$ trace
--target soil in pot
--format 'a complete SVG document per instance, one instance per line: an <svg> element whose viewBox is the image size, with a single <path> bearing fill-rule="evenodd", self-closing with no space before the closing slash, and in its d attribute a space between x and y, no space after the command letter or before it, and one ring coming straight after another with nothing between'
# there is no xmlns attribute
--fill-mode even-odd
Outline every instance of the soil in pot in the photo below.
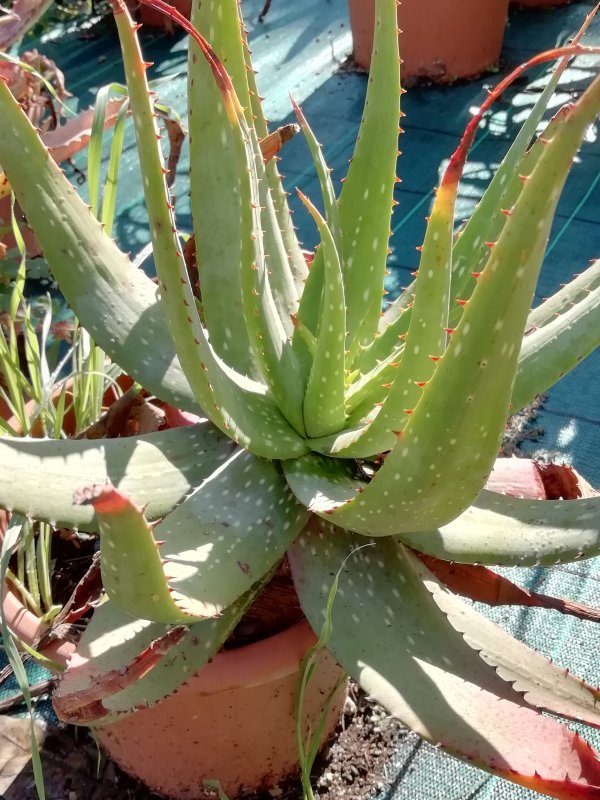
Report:
<svg viewBox="0 0 600 800"><path fill-rule="evenodd" d="M474 77L495 66L499 59L508 7L508 0L447 0L443 3L433 0L404 0L397 10L400 30L400 51L403 62L401 71L404 86L421 79L438 82L450 82L458 78ZM374 29L374 0L349 0L350 18L354 42L353 58L359 67L368 69L370 64Z"/></svg>

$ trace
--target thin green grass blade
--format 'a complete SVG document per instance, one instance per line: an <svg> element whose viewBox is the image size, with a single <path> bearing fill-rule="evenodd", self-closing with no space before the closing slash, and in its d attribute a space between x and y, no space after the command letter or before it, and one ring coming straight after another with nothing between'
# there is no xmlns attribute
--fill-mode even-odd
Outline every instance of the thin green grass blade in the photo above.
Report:
<svg viewBox="0 0 600 800"><path fill-rule="evenodd" d="M33 707L29 684L24 665L18 652L13 634L9 629L4 616L0 614L0 625L3 645L29 713L31 738L31 752L34 780L39 800L45 800L44 780L39 748L36 739L34 726ZM4 607L4 595L6 591L6 577L11 556L19 545L22 529L25 519L13 514L10 524L3 537L0 553L0 605Z"/></svg>
<svg viewBox="0 0 600 800"><path fill-rule="evenodd" d="M130 103L126 100L118 111L114 127L109 161L103 197L102 199L101 220L105 228L107 235L111 236L116 208L118 175L120 166L125 134L125 123Z"/></svg>
<svg viewBox="0 0 600 800"><path fill-rule="evenodd" d="M0 81L0 105L5 122L0 129L0 162L8 166L8 174L20 204L24 210L64 295L77 316L112 359L150 391L180 408L197 412L198 406L177 360L162 310L156 299L156 285L140 270L134 269L127 258L103 232L101 226L50 157L33 128L4 84ZM11 176L10 164L20 165ZM27 147L27 160L21 157Z"/></svg>

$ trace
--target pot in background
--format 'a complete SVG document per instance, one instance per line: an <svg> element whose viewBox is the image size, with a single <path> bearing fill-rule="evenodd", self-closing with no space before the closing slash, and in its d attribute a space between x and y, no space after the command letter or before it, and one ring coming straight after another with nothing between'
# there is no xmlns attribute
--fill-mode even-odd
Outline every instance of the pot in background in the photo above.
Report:
<svg viewBox="0 0 600 800"><path fill-rule="evenodd" d="M508 9L508 0L443 0L403 0L398 8L398 20L400 31L400 51L403 62L401 72L404 85L408 85L419 78L442 83L451 82L456 79L475 77L498 64ZM369 69L373 41L375 0L348 0L354 43L353 56L358 66Z"/></svg>

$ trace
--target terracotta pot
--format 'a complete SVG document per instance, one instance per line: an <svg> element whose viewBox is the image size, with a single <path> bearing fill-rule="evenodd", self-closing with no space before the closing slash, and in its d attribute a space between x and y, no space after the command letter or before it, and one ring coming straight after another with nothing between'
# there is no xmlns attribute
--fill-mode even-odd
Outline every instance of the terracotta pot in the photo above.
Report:
<svg viewBox="0 0 600 800"><path fill-rule="evenodd" d="M7 588L2 606L2 614L11 632L21 641L31 647L50 626L41 623L39 618L25 607L20 599L11 589ZM57 640L42 648L43 655L65 668L68 659L74 650L74 644L65 641Z"/></svg>
<svg viewBox="0 0 600 800"><path fill-rule="evenodd" d="M475 77L496 64L500 54L508 7L509 0L402 0L397 12L400 30L400 52L403 61L401 75L406 86L420 77L438 82L450 82L457 78ZM375 0L348 0L354 43L354 59L359 66L368 69L372 50Z"/></svg>
<svg viewBox="0 0 600 800"><path fill-rule="evenodd" d="M295 739L294 698L301 660L308 648L314 644L316 638L305 620L283 632L248 646L218 653L212 661L177 692L154 707L141 710L112 725L98 729L95 734L110 756L124 769L141 780L153 790L175 798L215 798L215 787L208 782L218 780L227 797L234 798L245 792L269 789L298 771L298 756ZM329 654L323 651L309 687L305 704L305 719L314 730L322 711L324 701L341 677L342 671ZM324 741L333 734L345 697L345 684L337 690L325 727Z"/></svg>
<svg viewBox="0 0 600 800"><path fill-rule="evenodd" d="M49 625L41 623L40 619L28 609L27 609L18 595L7 585L2 604L2 616L11 632L21 641L30 646L34 645L43 633L48 630ZM43 649L44 655L64 667L68 659L74 651L74 645L68 642L56 640ZM0 509L0 545L1 545L8 521L8 514L4 509Z"/></svg>

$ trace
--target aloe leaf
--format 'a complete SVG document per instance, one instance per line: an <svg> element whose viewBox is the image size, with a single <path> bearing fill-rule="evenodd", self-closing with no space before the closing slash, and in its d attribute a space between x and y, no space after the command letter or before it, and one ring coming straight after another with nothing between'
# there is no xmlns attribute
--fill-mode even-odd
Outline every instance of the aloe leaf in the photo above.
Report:
<svg viewBox="0 0 600 800"><path fill-rule="evenodd" d="M124 5L119 5L115 13L121 40L141 162L144 166L146 203L149 211L161 295L169 325L183 368L193 390L213 422L243 446L264 457L286 457L306 451L306 445L288 424L261 384L253 383L227 366L213 349L214 336L211 330L211 343L198 314L187 271L176 235L157 135L143 60L128 12ZM246 146L242 136L248 133L243 113L229 76L206 42L180 13L157 0L157 7L169 13L194 39L201 51L220 94L219 105L234 136L238 156L236 164L241 168ZM248 201L243 208L246 234L244 248L252 250L252 212L249 190L244 191L244 180L239 180L238 193ZM299 409L301 403L290 390L287 396L293 406L294 398ZM278 370L285 366L275 359ZM243 164L251 167L252 163L248 158ZM273 342L267 338L267 345Z"/></svg>
<svg viewBox="0 0 600 800"><path fill-rule="evenodd" d="M182 408L197 411L198 406L176 357L162 309L156 301L156 287L144 273L134 268L126 257L103 231L101 226L47 153L33 127L4 84L0 81L0 103L4 123L0 131L0 163L7 165L9 178L19 201L42 247L45 256L70 306L101 348L150 391ZM12 164L20 165L11 175Z"/></svg>
<svg viewBox="0 0 600 800"><path fill-rule="evenodd" d="M524 697L529 705L582 722L595 727L600 727L600 690L582 680L516 639L463 601L455 596L456 587L452 573L453 567L446 562L420 557L426 566L439 582L430 581L428 585L438 606L447 616L453 628L462 633L467 644L477 651L486 663L494 667L499 675ZM494 590L522 595L514 598L516 603L520 604L529 599L534 606L536 596L493 573L488 578L483 576L490 571L482 567L463 566L463 571L459 579L462 589L476 584L476 593L464 595L476 600L482 600L478 589L482 584ZM451 583L449 589L444 576L450 577ZM504 604L506 599L502 595L497 604ZM435 569L439 565L443 571L441 575ZM463 579L469 575L468 582Z"/></svg>
<svg viewBox="0 0 600 800"><path fill-rule="evenodd" d="M575 500L527 500L484 490L470 508L452 522L434 531L418 533L403 531L398 533L401 541L417 550L442 559L464 563L512 566L551 565L600 555L600 498L583 498Z"/></svg>
<svg viewBox="0 0 600 800"><path fill-rule="evenodd" d="M288 287L290 280L294 287L296 300L294 304L294 310L302 294L308 270L305 258L297 238L286 195L277 167L276 158L267 162L265 166L265 172L283 246L288 258L290 276L284 273L273 276L273 286L277 297L287 297L292 296ZM248 67L247 76L250 98L250 106L254 119L254 125L260 140L269 133L258 93L254 71L251 67L249 50L244 28L242 32L244 39L244 50L246 62Z"/></svg>
<svg viewBox="0 0 600 800"><path fill-rule="evenodd" d="M410 301L406 298L410 295L401 295L405 303L401 308L397 306L397 313L378 333L374 339L357 353L354 363L354 367L365 373L375 368L378 363L388 355L391 349L397 348L404 339L409 327L411 315L412 299L414 295L414 287L411 287Z"/></svg>
<svg viewBox="0 0 600 800"><path fill-rule="evenodd" d="M342 238L338 206L330 174L322 152L322 147L316 138L302 110L293 97L291 98L293 109L310 151L319 181L325 213L325 219L330 230L338 253L342 255Z"/></svg>
<svg viewBox="0 0 600 800"><path fill-rule="evenodd" d="M566 615L570 615L582 620L598 622L600 618L600 609L568 598L542 594L522 587L507 578L480 564L462 564L455 562L449 562L419 553L419 557L431 572L452 592L466 598L493 606L513 605L531 608L552 609Z"/></svg>
<svg viewBox="0 0 600 800"><path fill-rule="evenodd" d="M135 617L170 624L198 621L198 616L182 609L171 595L156 542L142 509L121 492L110 485L96 485L82 487L74 494L75 505L91 505L97 513L101 538L101 565L103 586L109 598L117 607ZM126 573L121 569L126 564ZM205 613L205 617L214 615Z"/></svg>
<svg viewBox="0 0 600 800"><path fill-rule="evenodd" d="M211 66L204 57L196 42L189 43L189 77L188 81L190 150L190 181L192 214L198 249L198 263L204 315L216 353L234 369L255 378L259 376L245 324L241 280L242 271L250 269L254 256L252 248L248 246L248 200L240 193L239 133L229 120ZM238 20L237 1L225 0L220 3L193 3L192 24L215 42L221 57L225 60L241 102L245 107L248 103L248 93ZM217 14L217 4L222 13Z"/></svg>
<svg viewBox="0 0 600 800"><path fill-rule="evenodd" d="M178 355L191 387L197 397L205 401L207 413L219 427L224 428L224 419L211 397L209 378L204 373L198 351L205 338L187 273L165 178L166 171L159 143L160 136L151 100L146 71L148 65L144 62L132 20L124 4L116 4L114 14L119 35L143 178L144 193L150 224L153 252L161 295L161 301ZM204 349L208 351L207 341Z"/></svg>
<svg viewBox="0 0 600 800"><path fill-rule="evenodd" d="M50 522L56 526L75 527L84 530L97 530L97 520L91 506L74 506L72 500L74 492L83 485L110 481L140 505L144 505L149 519L156 519L165 515L189 493L229 458L235 445L209 423L205 422L195 426L164 431L131 438L108 439L100 441L70 440L0 439L0 505L21 514ZM53 475L52 482L47 481L48 473Z"/></svg>
<svg viewBox="0 0 600 800"><path fill-rule="evenodd" d="M388 538L360 548L361 539L322 523L321 529L302 535L289 554L296 588L304 611L315 631L322 628L331 578L352 552L341 574L331 614L331 634L327 648L370 696L378 700L391 714L432 743L491 772L558 797L595 797L600 787L600 763L596 753L576 734L530 708L518 692L514 691L448 623L447 611L440 607L440 586L414 555ZM564 680L574 698L580 697L573 685ZM451 596L443 592L444 601L452 602ZM486 637L481 628L474 636ZM568 700L569 708L579 702Z"/></svg>
<svg viewBox="0 0 600 800"><path fill-rule="evenodd" d="M238 320L232 318L232 310L243 308L243 289L240 278L256 259L249 232L251 199L236 189L240 178L240 151L237 131L233 131L224 115L204 113L208 97L220 103L211 71L205 63L197 60L198 51L191 45L189 90L190 102L191 170L198 177L192 181L192 207L195 229L202 244L199 267L205 313L213 344L223 359L239 370L258 376L244 323L244 316L238 313ZM276 208L271 189L279 180L272 168L268 169L257 154L255 167L258 178L258 199L255 206L261 209L259 227L267 260L272 297L286 335L292 334L291 314L296 311L298 294L289 266L287 249L292 249L289 237L285 242L279 227L279 219L285 220L285 196L280 186ZM268 134L258 99L253 96L254 78L246 64L246 46L239 20L238 3L234 0L218 4L197 4L192 19L197 28L214 42L221 60L226 64L241 103L246 110L245 118L248 126L254 128L253 114L257 114L256 127L261 139ZM224 153L215 170L214 150ZM267 170L274 180L267 180Z"/></svg>
<svg viewBox="0 0 600 800"><path fill-rule="evenodd" d="M400 342L390 349L386 353L368 372L358 375L348 387L346 394L346 408L349 418L348 427L358 422L381 404L388 394L397 372L405 347L404 343Z"/></svg>
<svg viewBox="0 0 600 800"><path fill-rule="evenodd" d="M452 296L468 297L474 288L471 273L476 272L487 257L486 242L496 240L504 224L503 209L508 210L520 192L520 185L516 176L526 171L523 159L551 98L570 59L569 55L561 59L493 177L489 185L473 213L457 238L453 252L453 271ZM405 310L414 291L414 283L384 311L380 324L381 333ZM570 42L576 46L582 39L598 10L597 6L588 14L581 27ZM455 309L454 318L459 317L459 309Z"/></svg>
<svg viewBox="0 0 600 800"><path fill-rule="evenodd" d="M259 183L263 213L264 236L266 252L276 258L279 268L271 270L270 280L276 304L283 324L288 334L292 332L290 326L293 314L297 313L299 299L302 294L308 270L304 256L297 238L290 211L287 198L277 166L276 159L268 159L264 165L265 180ZM255 74L251 64L245 29L242 29L244 52L247 68L246 72L250 97L249 108L252 112L253 124L259 139L263 139L269 134L256 85Z"/></svg>
<svg viewBox="0 0 600 800"><path fill-rule="evenodd" d="M375 38L364 112L358 138L345 182L339 198L339 212L343 241L342 247L347 307L347 349L353 354L360 343L370 341L377 328L381 311L397 158L400 93L400 78L397 29L396 4L387 0L377 0L375 7Z"/></svg>
<svg viewBox="0 0 600 800"><path fill-rule="evenodd" d="M100 522L103 579L107 594L117 606L133 616L160 622L175 623L216 616L271 570L306 523L308 515L305 509L298 505L275 465L239 449L154 528L149 527L142 509L113 487L93 487L78 493L83 502L89 501L96 509ZM126 580L122 580L121 564L127 564Z"/></svg>
<svg viewBox="0 0 600 800"><path fill-rule="evenodd" d="M252 232L248 240L253 246L254 260L250 267L242 272L243 302L247 328L250 333L250 340L264 378L285 417L298 433L304 434L304 423L302 409L305 387L303 372L281 319L273 296L270 275L283 267L276 261L273 253L267 258L262 230L261 195L259 184L265 185L264 178L258 179L264 167L261 150L254 131L247 126L244 119L240 119L240 167L248 177L248 184L240 180L240 193L247 191L246 206L250 212L248 229Z"/></svg>
<svg viewBox="0 0 600 800"><path fill-rule="evenodd" d="M438 189L427 227L415 287L415 297L402 355L389 389L378 414L354 446L368 453L376 453L388 448L381 445L389 440L389 431L400 431L406 424L408 417L421 398L424 387L433 375L436 362L432 360L432 356L439 358L446 350L452 267L452 249L454 214L460 172L447 171Z"/></svg>
<svg viewBox="0 0 600 800"><path fill-rule="evenodd" d="M507 416L522 337L554 210L570 165L588 125L595 118L600 102L600 79L596 79L577 104L562 111L563 123L548 143L529 177L496 245L491 249L489 260L448 346L414 411L407 408L410 418L380 470L358 497L348 496L342 506L337 502L329 509L338 524L353 530L393 535L400 514L404 530L427 531L449 522L469 506L482 488L494 462ZM378 451L360 449L360 442L339 452L343 455L368 456ZM388 438L379 451L388 449L397 440L393 429ZM449 473L460 475L459 483L443 480ZM452 160L449 170L456 168Z"/></svg>
<svg viewBox="0 0 600 800"><path fill-rule="evenodd" d="M58 716L69 723L89 726L106 725L143 707L152 706L175 691L210 660L229 636L255 594L251 592L224 611L220 617L174 628L128 616L108 600L97 608L53 694L53 705ZM151 645L156 641L172 645L156 659L152 657ZM86 697L93 698L95 688L100 685L94 699L85 702ZM145 664L149 668L145 674L140 674ZM144 656L139 670L140 654Z"/></svg>
<svg viewBox="0 0 600 800"><path fill-rule="evenodd" d="M557 316L567 312L600 286L600 259L591 262L590 266L582 272L578 274L569 282L561 286L561 288L531 311L527 320L526 336L531 330L535 330L553 322Z"/></svg>
<svg viewBox="0 0 600 800"><path fill-rule="evenodd" d="M326 222L312 203L299 191L300 197L318 227L321 240L320 246L324 267L324 282L319 327L313 360L304 400L304 418L308 436L325 436L343 427L346 418L344 402L345 386L345 337L346 323L344 287L340 261L333 234Z"/></svg>
<svg viewBox="0 0 600 800"><path fill-rule="evenodd" d="M595 262L592 266L529 315L528 325L535 327L527 332L522 344L511 402L514 411L522 408L553 385L564 375L576 366L600 344L600 262Z"/></svg>

